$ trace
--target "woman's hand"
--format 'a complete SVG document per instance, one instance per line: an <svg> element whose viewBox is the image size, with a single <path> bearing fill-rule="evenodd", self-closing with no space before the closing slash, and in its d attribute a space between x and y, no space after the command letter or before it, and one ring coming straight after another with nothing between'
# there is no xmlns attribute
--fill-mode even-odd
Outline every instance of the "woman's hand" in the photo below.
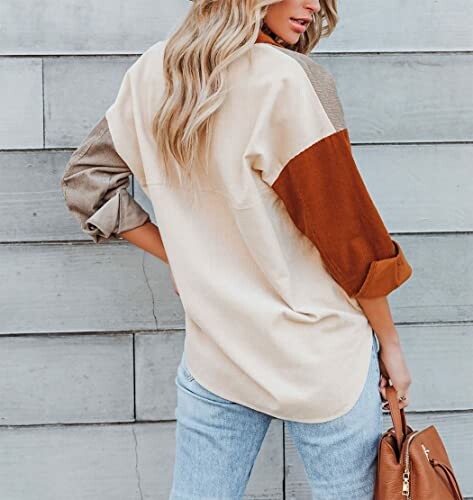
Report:
<svg viewBox="0 0 473 500"><path fill-rule="evenodd" d="M409 405L409 398L408 391L412 380L399 342L390 342L383 345L380 342L380 349L378 355L381 375L380 379L379 388L383 401L383 410L388 408L386 392L386 388L389 384L389 378L397 391L398 398L404 395L407 399L399 402L399 407L403 408Z"/></svg>

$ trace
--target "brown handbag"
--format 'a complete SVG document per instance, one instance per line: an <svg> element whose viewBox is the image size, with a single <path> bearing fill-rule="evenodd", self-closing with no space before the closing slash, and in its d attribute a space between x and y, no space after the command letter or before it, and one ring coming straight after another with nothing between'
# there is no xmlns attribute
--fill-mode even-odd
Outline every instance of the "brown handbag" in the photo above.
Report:
<svg viewBox="0 0 473 500"><path fill-rule="evenodd" d="M374 500L464 500L443 443L435 427L431 425L421 430L416 431L407 425L404 409L399 407L397 392L393 386L386 386L386 395L393 426L383 433L378 444L378 460Z"/></svg>

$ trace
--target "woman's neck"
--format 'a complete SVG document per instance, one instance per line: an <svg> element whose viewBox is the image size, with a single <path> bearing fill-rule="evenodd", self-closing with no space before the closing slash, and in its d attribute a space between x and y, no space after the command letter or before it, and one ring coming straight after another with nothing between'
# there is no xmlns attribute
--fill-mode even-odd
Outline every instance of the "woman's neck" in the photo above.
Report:
<svg viewBox="0 0 473 500"><path fill-rule="evenodd" d="M284 46L285 41L282 39L277 35L263 22L260 28L260 36L258 37L260 41L264 41L275 44L275 45Z"/></svg>

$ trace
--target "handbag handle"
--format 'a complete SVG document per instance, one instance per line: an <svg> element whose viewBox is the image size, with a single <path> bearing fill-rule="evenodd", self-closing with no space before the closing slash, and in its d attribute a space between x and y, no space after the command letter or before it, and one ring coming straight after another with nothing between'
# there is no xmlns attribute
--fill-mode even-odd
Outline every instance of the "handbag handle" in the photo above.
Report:
<svg viewBox="0 0 473 500"><path fill-rule="evenodd" d="M397 395L397 391L394 386L390 385L391 386L386 386L386 393L389 409L395 432L395 437L399 453L400 453L403 441L408 432L406 419L404 409L399 407L399 403Z"/></svg>
<svg viewBox="0 0 473 500"><path fill-rule="evenodd" d="M399 453L401 452L402 444L408 431L404 408L400 408L396 389L391 385L386 387L386 394L390 412L395 432L395 437ZM440 462L436 459L430 458L429 461L434 468L438 467L443 470L450 485L451 490L455 497L455 500L463 500L463 498L459 485L451 468L447 464Z"/></svg>

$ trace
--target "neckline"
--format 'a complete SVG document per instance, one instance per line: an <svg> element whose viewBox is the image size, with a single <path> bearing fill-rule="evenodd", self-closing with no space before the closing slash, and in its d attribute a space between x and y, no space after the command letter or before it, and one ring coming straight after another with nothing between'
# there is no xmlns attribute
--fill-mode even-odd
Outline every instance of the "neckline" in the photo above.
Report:
<svg viewBox="0 0 473 500"><path fill-rule="evenodd" d="M260 29L255 43L268 43L277 46L282 47L282 44L279 43L266 33L264 32Z"/></svg>

